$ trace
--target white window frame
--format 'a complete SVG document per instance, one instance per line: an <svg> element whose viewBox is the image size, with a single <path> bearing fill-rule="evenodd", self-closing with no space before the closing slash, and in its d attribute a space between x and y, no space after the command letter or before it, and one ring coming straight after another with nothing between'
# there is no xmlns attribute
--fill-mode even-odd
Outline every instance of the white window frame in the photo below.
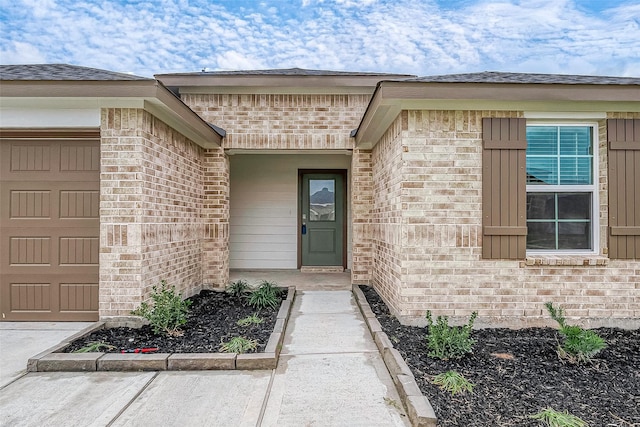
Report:
<svg viewBox="0 0 640 427"><path fill-rule="evenodd" d="M526 185L526 193L550 193L589 192L592 196L591 200L592 204L591 209L591 223L592 249L558 249L554 250L544 249L527 249L526 253L532 255L591 255L598 254L600 246L599 220L600 216L599 209L600 204L599 199L599 138L598 131L599 127L597 122L589 121L535 121L527 120L526 128L533 127L538 127L551 126L556 127L573 126L591 127L593 156L592 167L592 171L593 181L591 185Z"/></svg>

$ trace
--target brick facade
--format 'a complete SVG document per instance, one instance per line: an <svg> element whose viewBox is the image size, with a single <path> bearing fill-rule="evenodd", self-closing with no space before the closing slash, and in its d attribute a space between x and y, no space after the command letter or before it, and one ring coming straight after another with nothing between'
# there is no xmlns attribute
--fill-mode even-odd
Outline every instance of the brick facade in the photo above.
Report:
<svg viewBox="0 0 640 427"><path fill-rule="evenodd" d="M482 260L481 183L482 117L522 117L522 112L488 111L404 111L373 149L374 211L373 247L374 261L372 282L400 318L409 323L423 324L425 311L463 318L476 309L485 324L517 325L542 323L547 316L543 304L548 301L563 304L570 316L609 320L604 323L615 323L617 319L640 318L640 269L637 261L610 260L606 257L607 209L607 172L605 120L599 121L600 256L531 257L524 261ZM610 114L609 117L626 118L628 114Z"/></svg>
<svg viewBox="0 0 640 427"><path fill-rule="evenodd" d="M222 148L205 150L204 159L204 202L203 209L204 237L202 251L203 280L206 288L224 288L228 282L229 272L229 200L230 164L229 159Z"/></svg>
<svg viewBox="0 0 640 427"><path fill-rule="evenodd" d="M426 310L462 319L477 309L480 323L506 325L539 324L546 318L543 302L552 301L563 305L571 316L593 319L627 319L640 317L639 270L637 261L609 260L606 255L607 229L607 153L605 120L599 120L600 256L538 256L516 261L481 260L482 140L482 117L523 117L523 112L410 110L401 112L372 150L353 149L350 180L351 273L353 283L372 283L403 322L421 324ZM136 109L104 109L102 121L100 316L126 315L150 295L151 287L164 279L188 296L203 288L222 288L228 281L229 268L230 162L224 148L206 149L201 148L147 112ZM293 140L307 148L351 148L347 130L356 126L365 106L361 97L335 97L348 119L335 121L333 130L321 129L311 116L313 107L303 107L303 119L281 119L263 129L259 117L269 117L275 111L287 112L296 96L233 96L187 95L206 118L229 127L228 148L290 148ZM301 134L336 133L319 146ZM289 143L268 137L280 127L291 130ZM239 117L248 122L232 121L234 106L240 109ZM610 113L609 118L631 118L634 114ZM310 96L299 98L299 106L316 99ZM352 103L359 104L357 111L345 113ZM314 114L327 115L323 106ZM264 112L247 110L264 106ZM214 100L224 105L204 105Z"/></svg>
<svg viewBox="0 0 640 427"><path fill-rule="evenodd" d="M370 95L301 95L279 94L184 94L181 99L207 121L223 128L228 132L223 144L224 149L272 149L287 150L310 149L353 149L353 140L349 136L351 131L356 128L369 101Z"/></svg>
<svg viewBox="0 0 640 427"><path fill-rule="evenodd" d="M103 109L101 124L101 211L100 234L101 243L99 317L127 315L149 296L153 286L165 280L187 297L201 290L203 280L201 257L204 233L202 216L204 196L203 177L204 150L143 109Z"/></svg>
<svg viewBox="0 0 640 427"><path fill-rule="evenodd" d="M351 175L350 179L351 197L352 256L351 269L352 284L369 284L371 280L371 274L373 262L372 249L372 222L373 188L372 160L371 151L355 149L352 155Z"/></svg>

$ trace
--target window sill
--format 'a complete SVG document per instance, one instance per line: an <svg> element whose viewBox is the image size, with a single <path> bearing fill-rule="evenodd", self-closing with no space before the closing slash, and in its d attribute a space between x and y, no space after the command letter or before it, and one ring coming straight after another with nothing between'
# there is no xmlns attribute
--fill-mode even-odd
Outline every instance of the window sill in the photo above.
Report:
<svg viewBox="0 0 640 427"><path fill-rule="evenodd" d="M608 257L600 255L531 255L526 257L524 262L521 263L521 267L540 266L604 266L608 265L609 259Z"/></svg>

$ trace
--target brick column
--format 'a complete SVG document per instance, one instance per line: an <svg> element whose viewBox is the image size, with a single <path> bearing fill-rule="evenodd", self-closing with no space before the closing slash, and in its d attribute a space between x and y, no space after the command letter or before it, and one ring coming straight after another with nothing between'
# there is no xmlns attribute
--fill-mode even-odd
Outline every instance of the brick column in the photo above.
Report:
<svg viewBox="0 0 640 427"><path fill-rule="evenodd" d="M138 179L142 171L142 159L141 140L137 135L138 124L142 122L144 111L133 109L102 109L101 138L100 216L99 299L99 317L125 315L138 306L142 300L143 290L141 286L142 272L141 234L143 209L140 202L143 192L143 182Z"/></svg>
<svg viewBox="0 0 640 427"><path fill-rule="evenodd" d="M370 150L364 150L354 149L352 158L351 175L351 202L352 224L352 258L351 273L352 283L359 284L369 284L371 280L372 262L372 235L371 220L373 200L372 155Z"/></svg>
<svg viewBox="0 0 640 427"><path fill-rule="evenodd" d="M204 162L204 179L205 183L203 216L205 235L203 242L203 248L202 263L204 283L204 288L223 288L227 285L229 277L229 194L230 164L229 159L222 148L206 150Z"/></svg>

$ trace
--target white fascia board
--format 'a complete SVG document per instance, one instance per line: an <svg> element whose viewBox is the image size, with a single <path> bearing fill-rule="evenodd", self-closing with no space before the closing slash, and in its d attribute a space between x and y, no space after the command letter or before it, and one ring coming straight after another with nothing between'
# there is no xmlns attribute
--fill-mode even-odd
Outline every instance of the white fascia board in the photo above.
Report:
<svg viewBox="0 0 640 427"><path fill-rule="evenodd" d="M0 127L5 128L54 128L58 127L71 128L100 128L101 113L99 108L83 109L59 109L41 108L35 109L13 108L0 108Z"/></svg>
<svg viewBox="0 0 640 427"><path fill-rule="evenodd" d="M55 128L66 127L71 128L80 127L85 128L90 127L99 129L101 122L101 108L115 107L120 108L143 108L145 102L141 99L115 98L82 98L78 97L48 98L35 97L31 98L21 98L3 97L0 101L0 128Z"/></svg>
<svg viewBox="0 0 640 427"><path fill-rule="evenodd" d="M191 94L229 94L256 95L267 94L290 95L372 95L374 88L373 86L333 87L252 87L233 86L229 87L223 86L183 87L179 86L180 95Z"/></svg>
<svg viewBox="0 0 640 427"><path fill-rule="evenodd" d="M599 112L592 112L586 111L582 112L574 111L563 111L559 112L545 111L523 111L524 118L531 119L565 120L599 120L607 118L607 113L603 111Z"/></svg>

